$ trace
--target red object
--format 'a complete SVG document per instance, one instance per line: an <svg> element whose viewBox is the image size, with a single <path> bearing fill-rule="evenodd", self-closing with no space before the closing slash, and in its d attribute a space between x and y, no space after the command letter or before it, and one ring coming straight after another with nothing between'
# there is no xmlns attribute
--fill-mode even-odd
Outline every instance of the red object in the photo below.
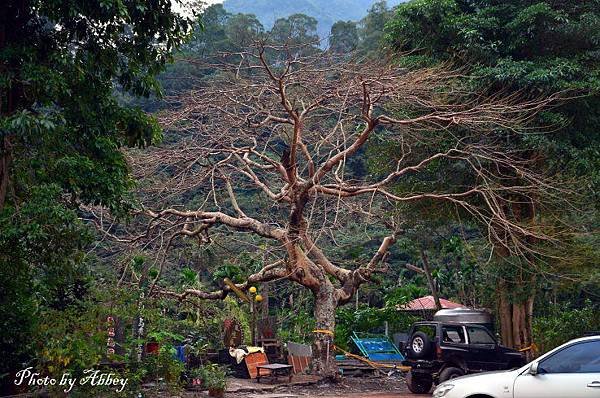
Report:
<svg viewBox="0 0 600 398"><path fill-rule="evenodd" d="M428 310L435 310L436 308L434 299L432 295L428 296L425 296L411 301L405 305L397 307L399 308L397 309L409 311ZM443 309L464 308L462 304L457 303L441 298L440 299L440 303Z"/></svg>
<svg viewBox="0 0 600 398"><path fill-rule="evenodd" d="M149 354L153 353L157 353L159 352L160 344L157 342L148 342L150 343L146 343L146 353Z"/></svg>
<svg viewBox="0 0 600 398"><path fill-rule="evenodd" d="M259 371L261 376L267 376L271 374L271 371L264 369L257 369L257 365L264 365L269 364L268 358L265 353L260 352L256 352L247 355L244 359L249 374L251 379L257 378Z"/></svg>

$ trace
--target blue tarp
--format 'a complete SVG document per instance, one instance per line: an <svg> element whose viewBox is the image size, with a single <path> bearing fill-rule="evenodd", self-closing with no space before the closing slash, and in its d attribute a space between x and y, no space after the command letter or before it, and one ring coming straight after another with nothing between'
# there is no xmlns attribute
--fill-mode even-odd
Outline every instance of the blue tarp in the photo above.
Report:
<svg viewBox="0 0 600 398"><path fill-rule="evenodd" d="M178 346L175 346L176 351L173 356L181 362L185 363L187 360L184 349L184 346L182 345Z"/></svg>
<svg viewBox="0 0 600 398"><path fill-rule="evenodd" d="M400 361L405 360L403 356L395 345L391 342L387 336L383 335L358 336L357 332L353 332L352 340L363 356L373 361Z"/></svg>

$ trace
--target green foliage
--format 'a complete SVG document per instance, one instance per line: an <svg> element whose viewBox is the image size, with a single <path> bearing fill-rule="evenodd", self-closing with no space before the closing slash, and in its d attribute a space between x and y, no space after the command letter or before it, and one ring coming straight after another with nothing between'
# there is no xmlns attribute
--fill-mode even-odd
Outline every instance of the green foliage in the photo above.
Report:
<svg viewBox="0 0 600 398"><path fill-rule="evenodd" d="M349 21L339 21L334 23L331 29L331 33L329 41L330 50L337 53L346 54L352 52L357 48L359 40L357 27L355 22Z"/></svg>
<svg viewBox="0 0 600 398"><path fill-rule="evenodd" d="M0 337L0 350L3 359L0 363L0 379L4 379L15 367L28 362L33 354L31 348L30 341L36 327L35 316L37 305L34 295L34 290L30 283L31 277L31 270L23 264L13 264L13 266L0 267L0 312L0 327L5 331L14 331L10 333L3 333ZM0 237L5 237L0 233Z"/></svg>
<svg viewBox="0 0 600 398"><path fill-rule="evenodd" d="M387 41L398 47L410 49L421 48L426 48L428 53L437 53L453 46L457 38L456 31L457 16L459 8L455 0L414 0L401 5L397 11L396 17L389 21L385 27Z"/></svg>
<svg viewBox="0 0 600 398"><path fill-rule="evenodd" d="M381 0L376 2L370 7L366 16L360 20L358 27L358 32L360 41L359 43L358 50L359 54L369 56L375 56L380 53L381 47L383 44L385 24L389 21L393 14L385 0Z"/></svg>
<svg viewBox="0 0 600 398"><path fill-rule="evenodd" d="M33 360L34 347L26 342L43 330L49 340L47 366L83 366L97 358L91 330L55 335L51 330L65 331L79 321L89 322L85 315L77 321L76 311L90 311L84 298L89 287L87 246L94 238L81 221L78 211L79 204L107 206L118 215L125 216L134 204L128 192L134 184L122 150L124 146L144 146L161 139L160 129L154 118L137 109L122 106L114 94L116 89L135 95L161 94L156 77L188 34L190 19L171 11L171 0L146 1L136 0L124 2L119 0L88 1L38 0L25 2L9 0L3 3L2 25L4 34L0 51L0 90L3 94L0 110L0 179L0 279L3 283L0 305L0 318L12 337L2 337L0 376ZM87 357L80 363L71 355L78 350Z"/></svg>
<svg viewBox="0 0 600 398"><path fill-rule="evenodd" d="M307 15L316 19L318 23L317 28L317 33L321 39L326 39L330 32L332 25L337 21L358 21L365 16L367 11L377 1L373 0L329 0L325 1L313 0L298 0L291 2L272 0L225 0L224 5L225 9L233 13L251 13L257 16L263 25L268 28L272 27L276 20L282 17L286 17L295 13L301 13ZM391 6L398 4L401 0L391 0L387 3Z"/></svg>
<svg viewBox="0 0 600 398"><path fill-rule="evenodd" d="M38 326L40 312L47 308L49 312L62 310L75 303L86 294L88 282L88 273L83 249L91 240L91 236L73 210L67 209L60 204L60 189L56 185L32 187L29 201L25 202L18 210L11 206L5 207L0 213L0 305L0 326L12 333L4 333L0 341L0 349L3 359L0 365L0 376L29 361L33 353L31 339Z"/></svg>
<svg viewBox="0 0 600 398"><path fill-rule="evenodd" d="M182 54L194 56L206 56L213 55L220 51L235 51L249 45L255 40L260 38L264 32L264 27L254 15L240 13L236 15L225 10L222 4L214 4L204 10L201 17L202 22L202 26L196 27L191 39L185 46Z"/></svg>
<svg viewBox="0 0 600 398"><path fill-rule="evenodd" d="M39 314L40 319L36 337L37 361L36 370L46 370L50 375L61 374L66 371L73 372L74 375L83 375L82 370L94 367L102 358L106 345L106 331L101 329L102 319L100 315L102 308L91 302L84 302L77 306L72 306L63 310L56 310L48 309Z"/></svg>
<svg viewBox="0 0 600 398"><path fill-rule="evenodd" d="M214 282L218 284L222 284L224 279L228 278L236 283L240 283L244 281L245 274L241 267L235 264L226 262L221 266L213 273L212 278Z"/></svg>
<svg viewBox="0 0 600 398"><path fill-rule="evenodd" d="M591 280L590 264L597 263L598 252L592 248L597 238L597 207L600 182L597 171L600 164L600 154L597 150L600 142L600 60L598 56L600 41L600 4L597 0L560 2L547 1L413 0L398 7L394 17L386 26L386 42L397 50L409 51L410 55L398 61L405 67L414 67L443 63L463 69L476 78L461 80L465 88L487 95L499 92L527 97L545 96L560 91L569 91L574 97L539 115L536 125L553 127L552 133L506 134L506 143L524 154L535 153L539 160L534 166L542 173L576 190L581 187L581 195L564 196L579 209L576 213L565 207L553 208L548 202L536 207L539 222L548 228L560 218L561 230L564 224L575 225L578 230L587 232L562 237L560 252L554 252L540 243L538 249L552 255L552 262L538 261L534 267L523 265L523 259L507 258L492 261L487 268L476 264L481 244L473 235L465 240L476 255L460 255L454 267L443 266L437 276L443 291L449 284L468 300L473 293L482 298L490 298L488 305L494 305L493 294L498 283L507 283L510 288L509 299L516 303L534 293L539 294L540 280L535 274L545 273L574 275L582 280ZM464 184L471 176L460 170L442 166L443 178L432 170L433 181L447 181L449 188ZM569 284L565 279L549 277L554 287ZM580 290L571 297L594 297ZM463 221L468 215L459 214Z"/></svg>
<svg viewBox="0 0 600 398"><path fill-rule="evenodd" d="M288 341L307 344L311 344L314 338L314 334L312 331L316 329L314 317L310 308L302 307L290 313L289 309L282 311L278 319L280 319L287 315L285 319L285 324L280 325L278 332L278 335L281 341L286 342Z"/></svg>
<svg viewBox="0 0 600 398"><path fill-rule="evenodd" d="M187 267L181 270L181 279L184 287L189 286L196 286L199 282L199 277L197 272Z"/></svg>
<svg viewBox="0 0 600 398"><path fill-rule="evenodd" d="M550 350L566 342L571 339L581 337L586 333L600 330L600 309L597 305L593 305L591 301L587 301L581 308L575 308L568 303L552 304L548 307L547 314L543 316L535 318L533 322L533 328L534 342L539 346L540 354Z"/></svg>
<svg viewBox="0 0 600 398"><path fill-rule="evenodd" d="M77 216L76 212L61 205L59 187L55 185L33 187L30 192L30 200L22 205L18 210L13 207L6 207L0 214L0 260L2 264L12 264L12 267L1 267L0 272L23 269L23 273L32 276L30 282L39 302L50 306L62 308L81 296L84 292L86 275L83 248L92 241L92 236Z"/></svg>
<svg viewBox="0 0 600 398"><path fill-rule="evenodd" d="M139 110L121 107L113 95L116 81L122 89L135 95L147 95L161 92L154 76L160 71L187 34L190 21L170 11L170 1L162 0L149 5L145 2L135 1L124 3L117 1L71 3L57 0L28 2L26 6L12 0L7 6L10 21L12 13L18 14L7 28L7 44L0 52L0 63L7 66L8 74L3 86L17 88L11 94L16 107L0 117L3 134L11 139L13 163L12 179L17 195L12 201L27 200L19 193L23 187L43 183L56 183L75 200L95 204L102 203L114 209L126 208L126 195L131 184L126 163L119 148L125 145L147 145L160 137L159 129L154 119Z"/></svg>
<svg viewBox="0 0 600 398"><path fill-rule="evenodd" d="M137 298L139 293L129 289L109 288L93 289L88 296L75 304L60 310L41 307L36 316L36 327L29 343L35 360L30 364L43 374L56 375L69 372L72 377L81 378L85 369L97 368L99 363L107 360L106 353L108 333L106 319L111 316L117 319L124 332L123 341L117 340L117 353L110 357L110 361L123 362L125 367L110 370L120 377L129 379L124 394L132 395L139 391L141 382L162 379L172 385L177 385L184 366L174 358L173 344L184 338L176 332L177 324L168 317L163 317L163 302L147 301L141 314L144 318L148 332L142 339L134 339L131 330L134 320L138 314ZM86 386L76 386L71 395L76 397L117 395L111 387ZM134 360L132 354L139 344L143 344L148 341L158 341L161 345L160 353L146 355L140 364ZM57 387L51 391L57 395L62 387Z"/></svg>
<svg viewBox="0 0 600 398"><path fill-rule="evenodd" d="M565 102L550 114L542 115L541 123L562 127L552 134L537 136L511 137L520 146L545 152L551 168L569 176L586 179L592 183L592 195L596 198L599 182L596 171L600 162L600 156L589 148L596 148L600 139L599 128L600 101L598 94L600 87L600 64L597 54L600 43L600 4L597 0L561 2L540 1L536 2L508 1L415 0L399 6L395 16L386 26L386 41L397 49L416 52L405 59L409 64L448 61L470 68L478 78L475 82L480 90L508 89L531 95L547 94L561 90L570 90L588 95Z"/></svg>
<svg viewBox="0 0 600 398"><path fill-rule="evenodd" d="M387 322L390 333L407 331L412 323L416 321L415 317L404 312L398 310L398 306L406 303L424 294L427 290L411 284L389 290L385 296L385 304L382 309L362 304L357 309L350 306L341 307L337 309L336 314L335 343L340 347L347 350L351 350L351 337L353 332L383 333L385 323Z"/></svg>
<svg viewBox="0 0 600 398"><path fill-rule="evenodd" d="M423 296L429 293L427 289L424 287L413 284L407 284L402 286L391 289L386 292L385 299L385 307L390 308L404 305L411 301L415 299Z"/></svg>
<svg viewBox="0 0 600 398"><path fill-rule="evenodd" d="M228 297L223 302L223 309L219 312L219 316L212 320L212 323L217 325L220 331L223 327L223 321L228 318L232 318L238 320L241 326L246 344L251 344L250 321L251 314L250 313L249 305L241 302L239 299ZM220 332L214 337L219 339L218 344L213 344L212 348L222 347L223 342L222 341Z"/></svg>
<svg viewBox="0 0 600 398"><path fill-rule="evenodd" d="M253 44L258 39L263 35L264 29L259 20L253 14L235 14L229 18L225 31L226 37L234 44L236 48L242 49Z"/></svg>
<svg viewBox="0 0 600 398"><path fill-rule="evenodd" d="M176 351L174 347L162 344L157 354L147 355L143 362L144 374L144 379L158 381L163 380L170 386L175 386L179 384L181 374L184 369L184 364L176 359L174 357Z"/></svg>
<svg viewBox="0 0 600 398"><path fill-rule="evenodd" d="M198 369L197 374L203 381L203 386L209 389L225 390L226 384L226 379L227 373L225 368L216 364L209 363L205 365Z"/></svg>
<svg viewBox="0 0 600 398"><path fill-rule="evenodd" d="M317 33L317 21L315 18L302 14L295 13L286 18L280 18L276 20L268 35L269 41L274 44L279 46L284 45L290 46L291 50L299 55L309 55L319 51L318 47L320 43ZM278 52L273 52L270 54L271 62L276 61L276 58L284 56Z"/></svg>

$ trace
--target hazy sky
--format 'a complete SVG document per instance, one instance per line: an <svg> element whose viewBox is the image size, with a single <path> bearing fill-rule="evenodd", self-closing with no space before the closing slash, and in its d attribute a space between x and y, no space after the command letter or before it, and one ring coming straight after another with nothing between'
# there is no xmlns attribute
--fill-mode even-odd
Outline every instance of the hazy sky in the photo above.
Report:
<svg viewBox="0 0 600 398"><path fill-rule="evenodd" d="M185 4L189 2L197 2L193 0L171 0L172 5L173 9L177 12L183 11L186 9ZM201 0L207 5L211 5L217 3L221 3L224 1L222 0ZM187 13L183 12L183 15ZM182 3L184 4L179 4Z"/></svg>

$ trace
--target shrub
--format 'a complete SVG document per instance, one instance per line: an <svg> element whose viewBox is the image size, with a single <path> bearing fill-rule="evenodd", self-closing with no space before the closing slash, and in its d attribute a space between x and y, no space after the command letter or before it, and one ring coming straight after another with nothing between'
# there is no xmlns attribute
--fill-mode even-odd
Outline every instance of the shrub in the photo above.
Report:
<svg viewBox="0 0 600 398"><path fill-rule="evenodd" d="M547 315L533 319L533 329L534 341L538 345L540 354L548 351L574 338L581 337L587 332L596 331L600 330L600 307L594 304L590 301L586 301L583 307L579 308L573 308L567 303L551 305Z"/></svg>

